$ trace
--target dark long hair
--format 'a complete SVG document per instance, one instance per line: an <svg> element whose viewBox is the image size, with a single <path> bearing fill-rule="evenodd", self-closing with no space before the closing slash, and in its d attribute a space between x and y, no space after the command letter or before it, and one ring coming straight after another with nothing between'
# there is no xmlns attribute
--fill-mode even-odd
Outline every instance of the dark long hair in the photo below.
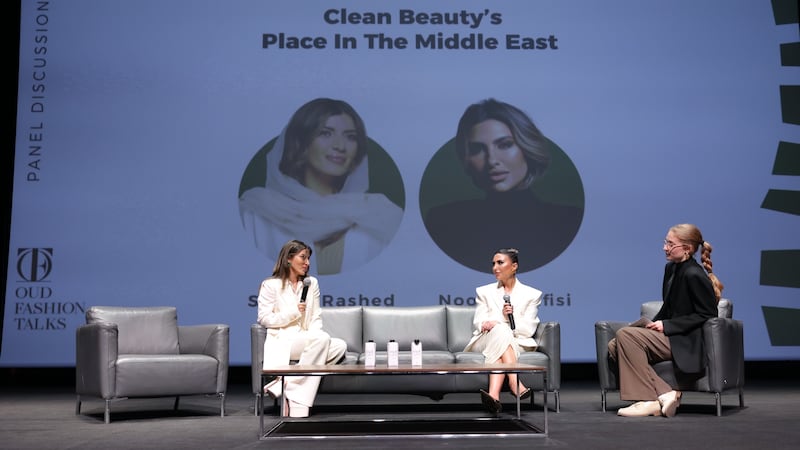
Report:
<svg viewBox="0 0 800 450"><path fill-rule="evenodd" d="M279 253L278 257L275 262L272 274L273 277L281 279L283 287L289 278L290 270L290 265L289 261L297 254L304 250L308 250L309 257L312 255L312 248L300 240L292 240L284 244Z"/></svg>

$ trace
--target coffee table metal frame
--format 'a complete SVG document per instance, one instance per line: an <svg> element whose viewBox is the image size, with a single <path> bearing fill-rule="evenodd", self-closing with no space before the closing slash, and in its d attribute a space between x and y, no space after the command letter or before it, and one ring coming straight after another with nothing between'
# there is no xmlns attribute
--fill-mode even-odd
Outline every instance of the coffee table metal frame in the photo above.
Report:
<svg viewBox="0 0 800 450"><path fill-rule="evenodd" d="M348 364L340 365L286 365L273 367L262 371L260 380L262 391L268 379L275 377L281 377L285 389L285 376L327 376L350 375L404 375L423 374L432 375L481 374L514 374L533 373L543 375L543 386L546 386L546 367L517 363L509 364L497 363L495 364L425 364L419 366L413 366L409 364L403 364L393 367L385 365L370 366ZM270 434L287 421L295 421L312 422L307 419L288 419L284 415L281 407L281 419L269 430L265 432L264 415L264 399L266 395L261 395L257 404L259 420L259 439L281 439ZM521 436L528 437L533 436L548 437L548 421L547 390L542 389L544 422L542 432L532 433L508 434L508 437ZM516 396L516 420L523 424L538 430L539 429L521 418L521 400ZM453 434L441 435L434 434L431 436L448 437L453 437ZM303 438L325 437L304 435ZM372 420L386 422L385 418ZM519 391L519 378L517 378L517 391ZM468 434L469 438L480 434ZM474 420L487 420L484 418L475 418ZM366 435L362 437L373 437Z"/></svg>

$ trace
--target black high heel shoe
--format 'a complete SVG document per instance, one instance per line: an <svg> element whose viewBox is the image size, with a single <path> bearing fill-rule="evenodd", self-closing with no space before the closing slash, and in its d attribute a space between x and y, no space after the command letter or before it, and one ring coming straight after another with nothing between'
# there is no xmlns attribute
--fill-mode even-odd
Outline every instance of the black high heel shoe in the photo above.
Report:
<svg viewBox="0 0 800 450"><path fill-rule="evenodd" d="M502 410L502 405L500 401L495 399L487 392L481 389L480 392L483 405L487 411L495 415L499 414Z"/></svg>

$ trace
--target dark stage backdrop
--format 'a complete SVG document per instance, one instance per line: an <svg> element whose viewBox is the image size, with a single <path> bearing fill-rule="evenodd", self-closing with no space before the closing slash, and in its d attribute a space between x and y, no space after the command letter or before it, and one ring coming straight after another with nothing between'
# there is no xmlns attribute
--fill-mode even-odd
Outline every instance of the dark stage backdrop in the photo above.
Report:
<svg viewBox="0 0 800 450"><path fill-rule="evenodd" d="M258 285L272 270L276 249L288 235L316 243L333 223L348 226L341 265L314 261L310 272L320 279L324 307L363 305L387 307L474 303L475 287L495 280L489 269L494 245L521 248L521 280L545 292L540 318L561 322L563 361L593 362L595 320L636 320L640 302L659 298L664 259L661 243L670 225L695 222L713 246L714 267L746 328L746 357L751 360L800 360L798 327L800 247L798 186L800 133L797 5L790 1L675 0L666 2L631 0L331 1L93 0L53 1L21 1L18 101L12 211L0 358L2 367L74 365L74 334L90 305L176 305L180 324L220 322L231 325L231 364L249 365L249 327L255 320ZM336 202L270 185L274 145L293 113L306 102L325 97L347 101L364 121L367 134L367 160ZM545 137L551 165L522 196L532 202L509 206L489 199L464 171L453 144L459 119L468 106L489 97L513 105L533 121ZM284 229L298 216L306 217L303 228ZM428 212L451 205L443 221Z"/></svg>

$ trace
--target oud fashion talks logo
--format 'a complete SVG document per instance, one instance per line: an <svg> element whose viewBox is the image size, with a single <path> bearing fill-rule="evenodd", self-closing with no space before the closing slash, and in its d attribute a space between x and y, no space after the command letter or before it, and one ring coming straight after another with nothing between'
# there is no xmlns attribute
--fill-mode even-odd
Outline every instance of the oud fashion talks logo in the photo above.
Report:
<svg viewBox="0 0 800 450"><path fill-rule="evenodd" d="M19 248L17 251L17 273L21 280L34 283L46 281L52 270L52 266L53 248Z"/></svg>
<svg viewBox="0 0 800 450"><path fill-rule="evenodd" d="M56 300L56 292L50 278L54 268L54 249L47 247L38 247L34 248L17 248L16 272L18 276L17 285L14 290L15 302L13 306L13 314L12 321L14 328L18 331L49 331L66 329L68 323L67 316L74 315L84 316L86 307L81 302Z"/></svg>

